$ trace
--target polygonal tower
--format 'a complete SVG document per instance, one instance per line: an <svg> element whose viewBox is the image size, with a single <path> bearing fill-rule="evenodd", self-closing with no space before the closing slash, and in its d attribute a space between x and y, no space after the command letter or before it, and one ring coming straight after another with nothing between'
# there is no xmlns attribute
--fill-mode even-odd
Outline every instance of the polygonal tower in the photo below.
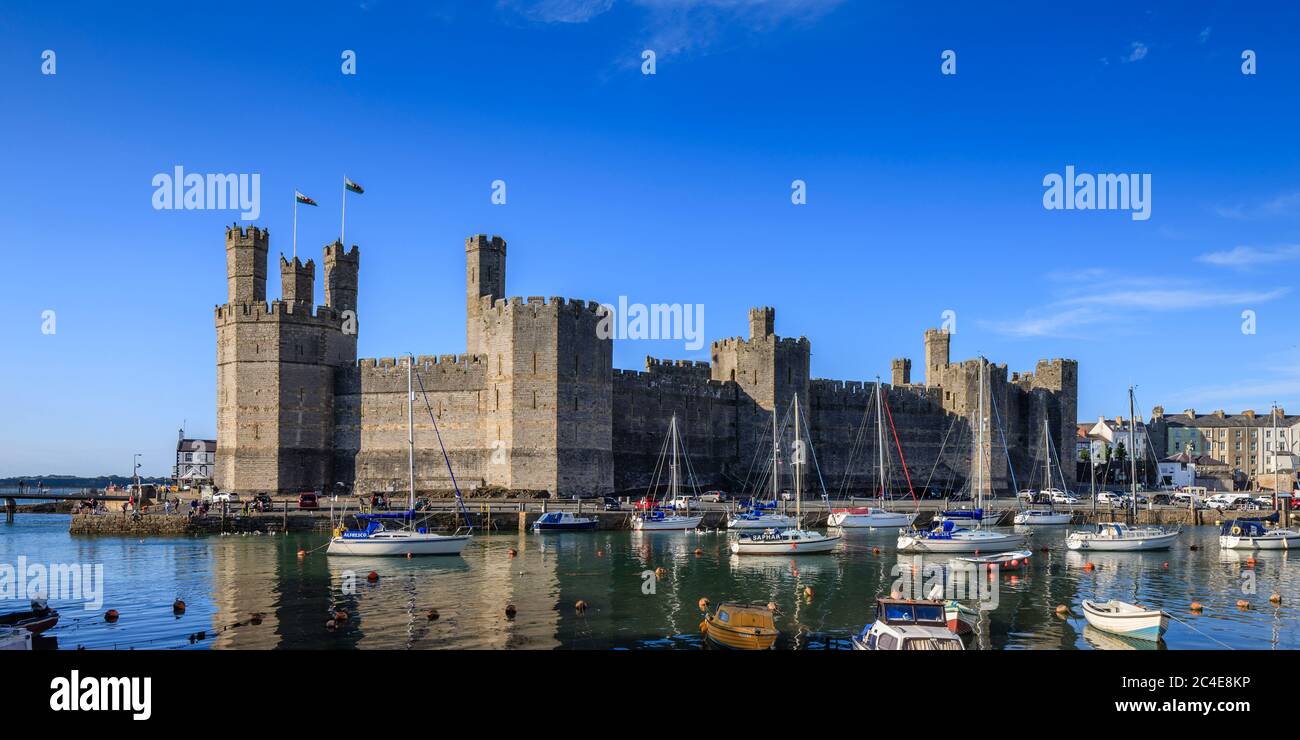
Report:
<svg viewBox="0 0 1300 740"><path fill-rule="evenodd" d="M486 305L491 306L499 299L505 298L506 241L497 235L490 238L485 233L466 238L467 318L467 353L478 354L486 351L480 346L481 322L484 297L488 298Z"/></svg>

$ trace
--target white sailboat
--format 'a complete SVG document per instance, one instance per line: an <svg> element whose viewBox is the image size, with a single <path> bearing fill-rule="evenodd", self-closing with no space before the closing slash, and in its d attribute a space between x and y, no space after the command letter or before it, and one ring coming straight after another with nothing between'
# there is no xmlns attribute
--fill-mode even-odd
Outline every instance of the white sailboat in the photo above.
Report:
<svg viewBox="0 0 1300 740"><path fill-rule="evenodd" d="M430 532L423 527L416 527L413 416L414 391L412 385L414 356L408 354L408 469L409 493L407 510L403 512L358 514L356 519L367 524L364 529L349 530L339 526L326 551L329 555L360 556L459 555L472 539L471 533L446 535ZM430 415L459 502L460 492L431 410ZM387 529L385 521L400 521L399 528Z"/></svg>
<svg viewBox="0 0 1300 740"><path fill-rule="evenodd" d="M1100 551L1144 551L1168 549L1179 536L1180 531L1176 529L1171 530L1158 526L1138 526L1117 522L1098 523L1092 530L1076 530L1068 532L1065 545L1071 550ZM1136 422L1134 392L1131 386L1129 390L1130 406L1130 430L1129 441L1132 487L1130 517L1136 522L1137 493L1137 450L1135 430Z"/></svg>
<svg viewBox="0 0 1300 740"><path fill-rule="evenodd" d="M882 400L880 380L877 376L875 393L876 399L878 466L880 485L880 507L860 507L836 509L831 512L828 518L828 525L832 527L847 528L879 528L884 527L901 528L910 526L916 516L915 512L900 512L890 511L887 506L885 451L885 438L882 411L884 405Z"/></svg>
<svg viewBox="0 0 1300 740"><path fill-rule="evenodd" d="M779 450L777 415L774 408L773 415L771 497L770 508L756 500L750 510L733 514L727 521L727 528L734 530L755 530L782 529L796 526L796 522L794 518L776 511L778 496L780 455Z"/></svg>
<svg viewBox="0 0 1300 740"><path fill-rule="evenodd" d="M1045 482L1041 495L1047 497L1047 509L1040 509L1028 508L1017 513L1012 521L1016 525L1066 525L1070 523L1071 513L1055 511L1050 497L1054 492L1052 473L1052 447L1048 420L1045 414L1043 422L1043 436L1045 464L1044 468ZM1062 474L1062 483L1064 479Z"/></svg>
<svg viewBox="0 0 1300 740"><path fill-rule="evenodd" d="M932 529L924 531L914 529L900 533L897 543L899 552L918 553L996 553L1016 550L1023 546L1026 540L1026 533L1006 533L983 529L978 515L973 528L960 527L953 519L938 521ZM973 486L976 498L976 507L974 511L983 514L984 477L989 465L985 459L987 438L986 427L988 417L984 409L985 389L985 360L981 357L979 361L979 381L977 414L979 418L975 451L973 455L975 471Z"/></svg>
<svg viewBox="0 0 1300 740"><path fill-rule="evenodd" d="M794 483L794 495L796 506L796 526L788 529L771 529L751 534L741 534L731 547L733 553L755 555L782 555L823 553L828 552L837 546L841 538L801 528L802 471L805 445L801 437L801 416L797 393L793 402L795 439L793 453Z"/></svg>
<svg viewBox="0 0 1300 740"><path fill-rule="evenodd" d="M632 529L640 531L673 530L677 531L695 529L703 521L703 515L693 515L688 511L684 514L679 514L674 510L662 505L651 510L635 513L632 522ZM676 415L672 414L668 442L671 448L671 458L669 462L670 482L666 501L679 501L679 449L680 445ZM661 453L658 467L662 466L666 452ZM689 461L687 457L687 466L689 471Z"/></svg>

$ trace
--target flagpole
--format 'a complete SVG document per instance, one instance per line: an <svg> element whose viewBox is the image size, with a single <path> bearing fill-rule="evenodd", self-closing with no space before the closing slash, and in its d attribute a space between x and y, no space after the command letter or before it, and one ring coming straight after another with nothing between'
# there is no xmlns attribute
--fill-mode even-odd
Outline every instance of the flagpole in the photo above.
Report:
<svg viewBox="0 0 1300 740"><path fill-rule="evenodd" d="M345 182L342 197L342 217L341 228L340 243L345 244L346 207L347 179L345 174Z"/></svg>
<svg viewBox="0 0 1300 740"><path fill-rule="evenodd" d="M298 200L297 193L295 192L293 212L293 255L296 259L296 244L297 222L297 206Z"/></svg>

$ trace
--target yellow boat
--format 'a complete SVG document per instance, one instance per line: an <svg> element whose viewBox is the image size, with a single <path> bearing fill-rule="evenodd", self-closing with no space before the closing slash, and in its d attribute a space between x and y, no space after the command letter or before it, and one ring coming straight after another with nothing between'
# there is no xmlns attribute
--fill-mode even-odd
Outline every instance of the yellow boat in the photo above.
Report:
<svg viewBox="0 0 1300 740"><path fill-rule="evenodd" d="M779 633L775 626L773 614L766 606L754 606L732 603L724 603L719 606L714 614L707 614L699 627L707 640L718 646L735 649L750 650L764 650L772 648Z"/></svg>

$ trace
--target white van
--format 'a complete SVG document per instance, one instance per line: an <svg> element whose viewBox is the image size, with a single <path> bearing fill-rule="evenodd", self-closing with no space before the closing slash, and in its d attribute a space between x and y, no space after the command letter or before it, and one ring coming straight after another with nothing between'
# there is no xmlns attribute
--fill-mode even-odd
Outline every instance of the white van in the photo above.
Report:
<svg viewBox="0 0 1300 740"><path fill-rule="evenodd" d="M1194 504L1198 507L1203 506L1208 496L1208 489L1200 486L1188 486L1177 492L1171 496L1171 502L1175 505L1185 507L1190 504Z"/></svg>

